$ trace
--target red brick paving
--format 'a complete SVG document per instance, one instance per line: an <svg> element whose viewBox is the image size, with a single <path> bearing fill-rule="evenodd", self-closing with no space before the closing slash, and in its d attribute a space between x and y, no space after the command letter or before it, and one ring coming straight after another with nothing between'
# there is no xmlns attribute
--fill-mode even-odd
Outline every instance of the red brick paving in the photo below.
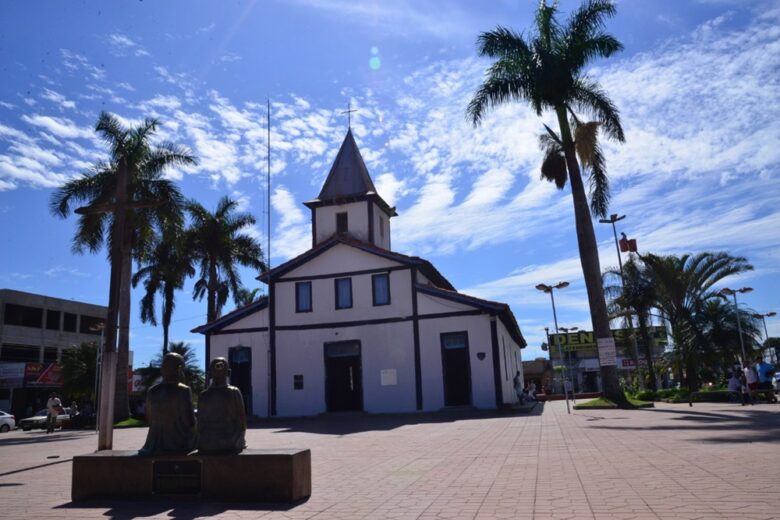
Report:
<svg viewBox="0 0 780 520"><path fill-rule="evenodd" d="M250 448L303 447L312 449L313 495L307 502L291 507L250 504L203 504L192 501L106 502L74 505L70 503L71 456L94 450L97 441L95 433L68 431L51 434L17 431L0 435L0 518L191 518L216 516L220 518L413 519L732 519L743 520L780 518L780 405L766 404L746 407L730 404L658 405L656 409L631 411L603 410L567 414L563 402L541 404L531 414L505 415L477 412L456 412L444 415L348 416L265 422L247 432ZM145 429L116 430L114 448L135 449L143 444Z"/></svg>

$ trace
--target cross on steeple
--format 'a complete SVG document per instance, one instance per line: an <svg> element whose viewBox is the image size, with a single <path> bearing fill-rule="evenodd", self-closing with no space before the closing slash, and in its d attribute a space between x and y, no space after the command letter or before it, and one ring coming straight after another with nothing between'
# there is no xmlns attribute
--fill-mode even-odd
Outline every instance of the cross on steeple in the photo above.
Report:
<svg viewBox="0 0 780 520"><path fill-rule="evenodd" d="M351 102L348 102L348 109L345 111L341 113L343 114L347 114L348 116L348 129L351 129L351 113L356 112L357 112L357 109L351 109Z"/></svg>

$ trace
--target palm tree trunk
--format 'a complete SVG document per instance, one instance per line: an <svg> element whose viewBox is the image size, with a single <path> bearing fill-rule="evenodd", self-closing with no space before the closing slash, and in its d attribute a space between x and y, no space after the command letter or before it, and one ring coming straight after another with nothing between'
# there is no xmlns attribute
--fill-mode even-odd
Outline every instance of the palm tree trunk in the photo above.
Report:
<svg viewBox="0 0 780 520"><path fill-rule="evenodd" d="M646 315L638 314L639 331L645 347L645 357L649 374L650 389L653 391L658 391L656 376L652 356L655 344L654 339L650 335L647 326Z"/></svg>
<svg viewBox="0 0 780 520"><path fill-rule="evenodd" d="M163 356L168 352L169 338L169 328L170 326L173 308L173 300L175 296L173 287L166 283L163 290L162 313L163 341Z"/></svg>
<svg viewBox="0 0 780 520"><path fill-rule="evenodd" d="M586 196L567 116L566 107L560 105L556 109L571 186L580 259L587 291L593 328L596 338L612 338L607 309L603 290L602 277L591 213ZM602 384L605 397L619 405L627 406L627 401L618 381L616 365L601 366Z"/></svg>
<svg viewBox="0 0 780 520"><path fill-rule="evenodd" d="M116 387L114 406L114 415L115 421L121 421L129 418L128 377L129 355L129 324L131 309L131 297L130 292L132 272L132 262L129 243L131 243L132 231L128 229L125 233L125 242L123 246L122 273L122 282L120 287L119 310L119 322ZM130 224L130 218L127 223Z"/></svg>

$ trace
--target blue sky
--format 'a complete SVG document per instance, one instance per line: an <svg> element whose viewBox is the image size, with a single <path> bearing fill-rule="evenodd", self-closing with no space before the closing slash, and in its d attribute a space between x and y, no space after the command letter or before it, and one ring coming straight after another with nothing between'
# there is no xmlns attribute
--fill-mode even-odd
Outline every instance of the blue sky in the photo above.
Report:
<svg viewBox="0 0 780 520"><path fill-rule="evenodd" d="M550 114L540 119L522 104L494 109L478 129L465 120L465 108L487 65L475 52L476 35L501 23L519 30L529 27L536 1L459 2L428 1L272 0L264 1L0 2L0 229L5 243L0 258L0 287L106 304L109 273L105 255L72 255L70 247L76 220L51 217L47 205L54 189L106 154L92 130L100 110L110 111L130 124L148 116L160 118L160 137L189 146L200 159L200 166L168 172L185 194L211 208L226 193L259 218L251 231L265 245L265 97L272 102L272 265L276 265L310 246L309 212L301 203L316 196L346 131L345 106L353 105L353 131L380 194L399 210L392 224L394 250L428 258L463 292L510 303L529 344L522 357L533 359L552 319L549 298L533 288L538 283L573 282L557 296L559 324L590 329L586 297L577 253L570 194L539 180L540 153L536 138ZM611 212L628 215L618 228L637 240L642 252L676 253L722 250L748 257L756 270L726 283L757 289L740 300L760 313L780 309L780 145L780 3L761 1L623 1L607 27L626 47L616 58L593 64L590 74L601 82L621 111L628 142L605 146L613 194ZM188 331L205 320L206 301L192 302L190 286L178 296L171 337L202 349L203 338ZM147 362L160 349L162 330L140 323L136 305L142 294L135 290L131 339L136 366ZM604 269L617 263L610 227L595 224ZM780 335L777 318L768 320L770 335ZM254 273L244 272L245 285L255 288ZM564 14L579 3L563 1Z"/></svg>

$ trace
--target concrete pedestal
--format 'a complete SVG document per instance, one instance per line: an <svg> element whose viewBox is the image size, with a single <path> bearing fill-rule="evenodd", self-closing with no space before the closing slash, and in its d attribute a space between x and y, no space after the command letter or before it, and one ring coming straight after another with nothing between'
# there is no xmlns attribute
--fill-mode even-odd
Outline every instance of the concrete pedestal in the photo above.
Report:
<svg viewBox="0 0 780 520"><path fill-rule="evenodd" d="M107 450L73 457L72 500L77 501L96 498L127 499L161 497L186 497L220 501L269 502L294 502L311 496L311 450L287 449L271 450L246 450L236 455L203 455L195 453L181 456L139 456L136 451Z"/></svg>

